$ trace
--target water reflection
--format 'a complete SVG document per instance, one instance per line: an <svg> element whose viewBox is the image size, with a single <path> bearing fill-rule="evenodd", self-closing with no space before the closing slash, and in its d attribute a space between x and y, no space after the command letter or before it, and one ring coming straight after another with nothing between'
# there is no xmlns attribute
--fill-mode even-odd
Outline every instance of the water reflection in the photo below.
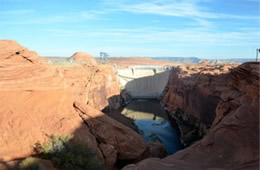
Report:
<svg viewBox="0 0 260 170"><path fill-rule="evenodd" d="M139 131L147 142L158 142L162 143L166 146L167 154L172 154L181 149L182 147L180 140L180 136L177 127L172 126L168 119L168 116L166 112L157 100L135 100L130 103L126 106L122 112L122 114L135 120L135 124L136 124L139 130Z"/></svg>
<svg viewBox="0 0 260 170"><path fill-rule="evenodd" d="M124 115L135 120L168 120L168 116L164 109L163 108L157 100L134 100L125 107L122 112Z"/></svg>

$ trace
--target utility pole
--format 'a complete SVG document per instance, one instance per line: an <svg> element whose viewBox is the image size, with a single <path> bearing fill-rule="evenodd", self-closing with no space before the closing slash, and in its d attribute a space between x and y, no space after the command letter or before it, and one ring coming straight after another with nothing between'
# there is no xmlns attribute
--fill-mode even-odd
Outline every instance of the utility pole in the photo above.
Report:
<svg viewBox="0 0 260 170"><path fill-rule="evenodd" d="M256 50L256 61L258 61L258 55L260 52L260 48L259 48L257 49Z"/></svg>

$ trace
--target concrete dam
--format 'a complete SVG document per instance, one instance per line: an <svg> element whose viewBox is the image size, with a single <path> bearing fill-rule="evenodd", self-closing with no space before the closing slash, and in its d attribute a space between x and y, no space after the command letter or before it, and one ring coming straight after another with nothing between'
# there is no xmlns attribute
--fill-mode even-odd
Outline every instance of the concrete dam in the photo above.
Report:
<svg viewBox="0 0 260 170"><path fill-rule="evenodd" d="M135 66L137 67L133 67L125 69L121 69L117 70L117 75L119 79L121 86L123 86L127 92L129 94L134 98L142 98L146 99L153 98L158 98L162 93L167 83L170 71L170 69L166 67L150 66Z"/></svg>
<svg viewBox="0 0 260 170"><path fill-rule="evenodd" d="M164 89L167 84L170 71L170 69L165 67L147 67L143 66L141 67L137 67L119 70L118 69L117 75L119 79L122 86L125 87L126 92L131 95L131 101L125 106L121 112L123 115L134 120L134 122L139 132L147 142L155 142L163 144L165 146L167 155L172 154L183 148L180 139L180 134L177 126L172 124L168 118L168 115L164 108L160 103L158 99L161 96Z"/></svg>

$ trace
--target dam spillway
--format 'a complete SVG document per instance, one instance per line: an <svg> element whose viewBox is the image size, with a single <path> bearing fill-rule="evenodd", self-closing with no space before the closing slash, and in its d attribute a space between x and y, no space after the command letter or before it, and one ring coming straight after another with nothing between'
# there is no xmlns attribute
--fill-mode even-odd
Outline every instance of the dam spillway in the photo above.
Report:
<svg viewBox="0 0 260 170"><path fill-rule="evenodd" d="M158 98L162 93L168 81L169 73L170 73L170 69L165 67L151 66L143 66L141 67L133 67L125 69L121 69L117 70L117 76L119 80L121 86L123 86L128 94L130 94L132 98L143 98L147 99L152 98Z"/></svg>

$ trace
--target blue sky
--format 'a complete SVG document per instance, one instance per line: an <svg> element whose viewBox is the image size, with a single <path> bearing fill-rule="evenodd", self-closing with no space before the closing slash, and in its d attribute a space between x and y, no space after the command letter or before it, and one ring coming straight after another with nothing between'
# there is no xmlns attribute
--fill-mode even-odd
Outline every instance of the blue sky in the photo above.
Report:
<svg viewBox="0 0 260 170"><path fill-rule="evenodd" d="M100 51L106 52L111 56L144 56L149 57L168 56L185 57L194 56L202 58L251 58L255 57L255 49L260 47L260 15L259 11L260 5L259 0L0 0L0 39L13 39L32 50L37 51L39 55L46 56L70 56L77 51L83 51L88 52L94 56L98 56Z"/></svg>

